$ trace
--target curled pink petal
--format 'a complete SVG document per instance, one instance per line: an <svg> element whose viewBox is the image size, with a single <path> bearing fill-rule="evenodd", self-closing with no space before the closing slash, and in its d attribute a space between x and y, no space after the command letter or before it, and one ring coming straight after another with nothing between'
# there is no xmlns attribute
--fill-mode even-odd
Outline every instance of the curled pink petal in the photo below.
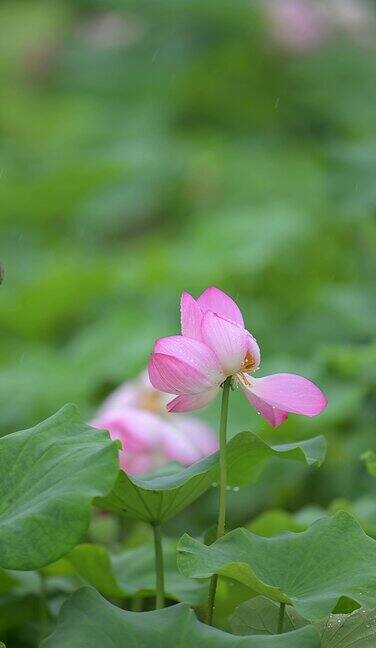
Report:
<svg viewBox="0 0 376 648"><path fill-rule="evenodd" d="M154 347L154 353L170 355L184 362L206 376L210 386L219 385L225 379L220 364L216 355L211 348L202 342L182 336L171 336L157 340ZM180 393L176 391L173 393Z"/></svg>
<svg viewBox="0 0 376 648"><path fill-rule="evenodd" d="M206 406L216 397L219 391L219 387L215 388L209 389L200 393L189 395L180 395L171 401L167 406L167 410L170 412L183 412L196 410Z"/></svg>
<svg viewBox="0 0 376 648"><path fill-rule="evenodd" d="M249 390L242 386L245 394L248 400L258 413L262 415L273 427L277 427L283 423L288 417L288 413L270 405L265 401L258 397Z"/></svg>
<svg viewBox="0 0 376 648"><path fill-rule="evenodd" d="M240 370L248 350L249 340L247 331L238 325L226 320L212 312L208 311L203 317L201 329L203 341L215 352L224 374L228 376L236 373Z"/></svg>
<svg viewBox="0 0 376 648"><path fill-rule="evenodd" d="M324 394L313 382L299 375L284 373L280 373L257 379L252 376L249 377L250 386L248 390L271 406L283 411L296 413L308 416L315 416L321 413L325 408L327 404L327 400Z"/></svg>
<svg viewBox="0 0 376 648"><path fill-rule="evenodd" d="M200 307L190 294L186 292L183 292L181 298L181 331L183 336L201 341L201 322L203 313Z"/></svg>
<svg viewBox="0 0 376 648"><path fill-rule="evenodd" d="M149 361L148 368L150 381L155 388L168 393L183 394L195 394L212 387L212 384L206 375L194 367L176 357L160 353L153 353Z"/></svg>
<svg viewBox="0 0 376 648"><path fill-rule="evenodd" d="M209 287L203 292L197 300L197 302L204 314L207 311L211 311L224 318L232 321L244 327L244 320L241 312L234 300L221 290L215 287Z"/></svg>

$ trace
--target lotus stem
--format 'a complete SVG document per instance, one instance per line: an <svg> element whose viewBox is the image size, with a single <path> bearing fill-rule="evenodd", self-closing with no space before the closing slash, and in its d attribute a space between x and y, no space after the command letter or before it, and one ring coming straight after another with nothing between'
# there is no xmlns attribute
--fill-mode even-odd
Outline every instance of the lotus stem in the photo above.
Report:
<svg viewBox="0 0 376 648"><path fill-rule="evenodd" d="M161 525L156 523L152 525L153 527L154 539L155 561L156 585L156 609L164 608L165 604L164 577L163 555L162 540Z"/></svg>
<svg viewBox="0 0 376 648"><path fill-rule="evenodd" d="M217 540L225 534L226 513L226 498L227 476L226 447L227 424L228 414L228 406L231 383L231 377L228 377L223 384L220 419L219 442L219 465L220 469L219 480L219 507L217 533ZM208 601L208 609L207 624L212 625L218 577L215 573L211 579L210 583Z"/></svg>
<svg viewBox="0 0 376 648"><path fill-rule="evenodd" d="M279 610L278 623L277 630L277 634L281 634L283 630L284 617L285 609L285 603L281 602L280 605Z"/></svg>

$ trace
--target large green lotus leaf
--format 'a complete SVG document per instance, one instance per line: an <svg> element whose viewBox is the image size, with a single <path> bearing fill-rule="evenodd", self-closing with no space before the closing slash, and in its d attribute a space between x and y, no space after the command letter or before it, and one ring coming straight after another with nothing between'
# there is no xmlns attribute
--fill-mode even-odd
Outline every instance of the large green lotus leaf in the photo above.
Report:
<svg viewBox="0 0 376 648"><path fill-rule="evenodd" d="M118 473L118 445L110 440L108 433L90 428L78 420L75 406L68 405L51 417L33 428L8 435L0 439L0 565L5 568L23 570L38 568L55 560L72 549L82 538L88 526L93 499L97 496L106 494L112 487Z"/></svg>
<svg viewBox="0 0 376 648"><path fill-rule="evenodd" d="M294 632L273 637L238 637L211 627L198 621L192 609L183 603L157 611L140 613L126 611L116 607L105 600L94 589L84 588L72 595L62 607L57 627L51 636L42 643L41 648L125 648L177 648L218 648L239 646L243 648L320 648L319 632L311 626Z"/></svg>
<svg viewBox="0 0 376 648"><path fill-rule="evenodd" d="M371 611L361 608L349 614L331 614L327 619L316 626L321 632L321 648L375 648L376 644L376 610Z"/></svg>
<svg viewBox="0 0 376 648"><path fill-rule="evenodd" d="M167 470L149 478L140 479L120 472L113 491L106 497L96 499L97 505L117 513L128 514L135 518L150 522L162 522L174 516L197 498L219 479L219 454L218 452L186 468ZM321 436L299 442L277 445L270 445L251 432L241 432L227 444L228 482L230 486L237 487L255 482L260 474L266 461L274 456L283 459L302 461L310 465L320 465L325 457L326 446L325 439Z"/></svg>
<svg viewBox="0 0 376 648"><path fill-rule="evenodd" d="M232 632L237 635L254 635L267 634L274 635L277 631L280 605L274 601L262 596L257 596L239 605L232 616L231 623ZM305 619L291 606L286 606L284 614L283 632L289 632L308 625L309 622Z"/></svg>
<svg viewBox="0 0 376 648"><path fill-rule="evenodd" d="M322 518L301 533L287 533L270 538L260 537L244 529L235 529L208 547L187 535L183 536L178 545L179 556L178 561L179 567L184 575L196 578L207 578L216 573L238 580L255 591L274 600L291 604L307 619L319 619L331 613L340 597L346 597L368 608L376 607L376 541L366 535L354 518L347 513L341 512L332 517Z"/></svg>
<svg viewBox="0 0 376 648"><path fill-rule="evenodd" d="M137 548L125 550L117 554L110 554L105 547L89 544L84 544L76 547L67 557L71 562L79 576L92 585L106 597L147 597L155 594L155 558L153 545L147 544ZM177 569L177 541L166 538L163 541L163 551L166 595L171 599L195 605L203 603L207 597L207 582L202 583L183 576Z"/></svg>
<svg viewBox="0 0 376 648"><path fill-rule="evenodd" d="M325 619L315 623L321 635L321 648L374 648L376 644L376 611L360 608L349 614L331 614ZM245 636L263 634L275 634L278 622L279 605L275 602L260 595L239 605L232 616L231 625L234 634ZM286 606L284 616L283 632L290 632L299 628L307 626L309 622L300 615L294 607Z"/></svg>

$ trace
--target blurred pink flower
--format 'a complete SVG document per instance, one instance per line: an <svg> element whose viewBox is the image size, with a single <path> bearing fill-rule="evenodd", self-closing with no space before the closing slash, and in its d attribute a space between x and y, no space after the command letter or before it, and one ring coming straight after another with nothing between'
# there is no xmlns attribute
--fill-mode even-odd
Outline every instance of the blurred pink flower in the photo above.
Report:
<svg viewBox="0 0 376 648"><path fill-rule="evenodd" d="M327 39L329 32L328 27L325 21L325 13L323 11L319 0L312 2L309 0L266 0L265 5L266 14L272 39L284 49L292 51L300 51L314 49Z"/></svg>
<svg viewBox="0 0 376 648"><path fill-rule="evenodd" d="M315 49L324 43L335 38L340 31L359 44L371 44L375 33L375 14L367 0L263 0L261 6L265 13L271 37L275 43L287 51L296 52L301 52Z"/></svg>
<svg viewBox="0 0 376 648"><path fill-rule="evenodd" d="M310 416L318 415L326 407L327 401L323 393L314 383L299 375L284 373L275 374L257 379L249 374L260 367L260 350L255 338L245 329L242 314L236 303L226 294L213 286L205 290L196 301L189 293L183 293L181 299L181 325L182 335L162 338L156 341L149 363L149 375L152 385L158 390L178 395L167 406L168 411L179 412L198 409L208 404L216 397L223 382L231 375L233 385L241 387L251 405L276 428L287 418L289 412Z"/></svg>
<svg viewBox="0 0 376 648"><path fill-rule="evenodd" d="M207 424L193 417L183 415L176 417L167 413L166 404L170 397L154 389L150 383L146 371L140 377L121 386L106 400L91 424L96 428L107 429L113 439L120 439L123 447L120 453L120 462L122 469L131 474L139 474L151 472L159 468L169 461L176 461L183 465L189 465L216 451L218 447L215 435Z"/></svg>

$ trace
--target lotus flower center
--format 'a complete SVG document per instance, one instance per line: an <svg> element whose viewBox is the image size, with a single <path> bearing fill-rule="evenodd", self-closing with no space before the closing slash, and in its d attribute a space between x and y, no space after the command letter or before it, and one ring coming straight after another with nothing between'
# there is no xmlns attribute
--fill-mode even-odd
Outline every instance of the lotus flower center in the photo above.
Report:
<svg viewBox="0 0 376 648"><path fill-rule="evenodd" d="M246 354L242 364L240 370L241 373L246 372L253 371L257 368L257 364L254 358L250 352L248 351Z"/></svg>
<svg viewBox="0 0 376 648"><path fill-rule="evenodd" d="M244 386L249 387L251 386L251 382L249 378L248 372L254 372L257 368L257 364L252 354L248 351L245 356L239 371L236 376L235 383L236 385L236 380L244 385Z"/></svg>

